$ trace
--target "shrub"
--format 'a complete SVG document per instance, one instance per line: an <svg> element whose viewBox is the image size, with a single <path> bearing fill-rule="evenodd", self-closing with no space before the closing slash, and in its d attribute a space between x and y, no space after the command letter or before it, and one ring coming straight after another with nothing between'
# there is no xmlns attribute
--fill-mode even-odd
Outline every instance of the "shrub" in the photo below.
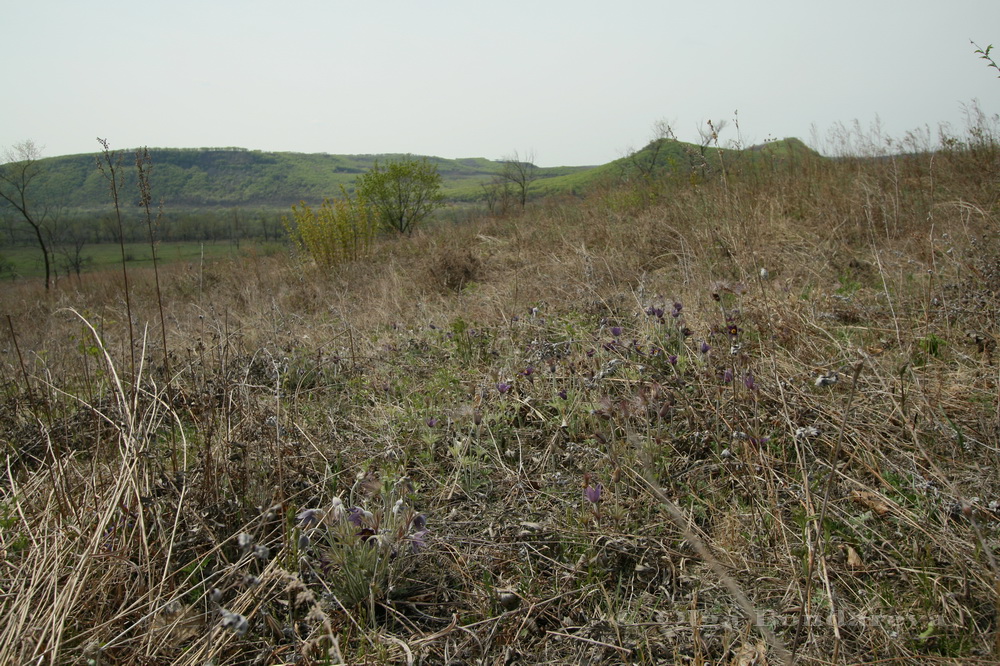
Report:
<svg viewBox="0 0 1000 666"><path fill-rule="evenodd" d="M309 254L320 266L330 266L364 257L369 253L378 227L378 218L362 197L350 198L342 188L343 198L333 200L325 199L318 209L314 209L304 202L292 206L292 218L283 217L283 222L288 233L299 249Z"/></svg>

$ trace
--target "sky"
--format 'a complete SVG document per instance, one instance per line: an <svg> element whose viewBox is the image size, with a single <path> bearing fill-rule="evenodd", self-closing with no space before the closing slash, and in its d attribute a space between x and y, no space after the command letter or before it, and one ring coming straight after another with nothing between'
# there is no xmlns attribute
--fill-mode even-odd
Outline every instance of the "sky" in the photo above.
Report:
<svg viewBox="0 0 1000 666"><path fill-rule="evenodd" d="M0 100L0 152L30 138L48 156L97 152L99 136L115 147L239 147L269 151L347 154L408 153L451 158L529 156L540 166L603 164L647 144L658 121L666 122L680 140L697 142L707 120L727 122L719 140L748 145L793 135L818 148L838 125L879 126L895 138L918 128L965 127L965 109L975 101L989 115L1000 112L1000 77L975 55L971 42L1000 45L1000 0L728 1L575 0L479 1L134 0L1 0L6 63Z"/></svg>

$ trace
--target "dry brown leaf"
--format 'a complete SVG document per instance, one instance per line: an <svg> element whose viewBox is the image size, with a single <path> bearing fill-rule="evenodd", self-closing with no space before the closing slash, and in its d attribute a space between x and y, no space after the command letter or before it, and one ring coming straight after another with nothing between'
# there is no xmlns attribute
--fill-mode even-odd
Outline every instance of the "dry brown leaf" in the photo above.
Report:
<svg viewBox="0 0 1000 666"><path fill-rule="evenodd" d="M862 560L856 551L852 546L848 545L847 547L847 563L849 567L854 568L859 568L863 566L863 562Z"/></svg>
<svg viewBox="0 0 1000 666"><path fill-rule="evenodd" d="M867 491L858 491L856 490L851 492L851 499L874 511L877 515L882 516L890 512L890 507L878 494Z"/></svg>
<svg viewBox="0 0 1000 666"><path fill-rule="evenodd" d="M192 607L178 604L173 604L156 615L153 619L151 629L157 633L166 633L171 641L182 642L197 637L205 631L203 615Z"/></svg>
<svg viewBox="0 0 1000 666"><path fill-rule="evenodd" d="M755 646L748 643L744 643L731 662L731 666L767 666L766 649L766 643L760 640Z"/></svg>

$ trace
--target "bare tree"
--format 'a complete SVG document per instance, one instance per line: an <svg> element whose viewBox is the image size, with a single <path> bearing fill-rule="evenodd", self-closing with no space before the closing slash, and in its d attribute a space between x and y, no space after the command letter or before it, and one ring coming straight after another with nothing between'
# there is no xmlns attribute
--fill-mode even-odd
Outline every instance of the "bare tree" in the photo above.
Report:
<svg viewBox="0 0 1000 666"><path fill-rule="evenodd" d="M511 204L513 196L510 183L499 174L487 183L482 183L483 197L490 214L502 216L506 214Z"/></svg>
<svg viewBox="0 0 1000 666"><path fill-rule="evenodd" d="M66 226L59 235L60 244L57 250L61 256L61 265L67 276L74 273L80 278L83 268L92 262L92 257L83 255L83 251L88 239L86 232L78 223Z"/></svg>
<svg viewBox="0 0 1000 666"><path fill-rule="evenodd" d="M650 181L667 166L664 162L666 153L664 149L670 141L676 141L676 137L669 123L662 119L653 123L653 137L643 150L630 149L620 167L623 179L628 180L635 178L642 180Z"/></svg>
<svg viewBox="0 0 1000 666"><path fill-rule="evenodd" d="M725 119L713 122L710 118L704 125L700 125L697 129L700 139L699 143L703 156L706 150L711 145L719 146L719 136L728 123Z"/></svg>
<svg viewBox="0 0 1000 666"><path fill-rule="evenodd" d="M47 231L44 227L45 211L37 212L29 195L32 183L41 172L41 168L39 164L41 149L30 139L15 145L4 153L5 164L0 165L0 198L16 210L19 215L31 228L39 247L43 253L45 270L45 288L49 291L51 279L50 245Z"/></svg>
<svg viewBox="0 0 1000 666"><path fill-rule="evenodd" d="M537 168L534 163L535 157L533 151L526 154L523 159L516 152L502 158L503 165L500 174L501 179L513 186L518 201L523 209L526 204L528 190L532 182L537 179Z"/></svg>

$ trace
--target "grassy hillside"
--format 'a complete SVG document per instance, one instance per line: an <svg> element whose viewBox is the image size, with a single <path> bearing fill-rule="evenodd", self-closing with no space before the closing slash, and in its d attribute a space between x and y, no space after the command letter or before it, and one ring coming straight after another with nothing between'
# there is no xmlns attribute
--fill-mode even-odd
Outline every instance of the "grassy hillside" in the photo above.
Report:
<svg viewBox="0 0 1000 666"><path fill-rule="evenodd" d="M704 179L717 174L724 169L736 172L781 169L790 164L807 160L823 160L820 155L794 137L742 149L726 149L709 146L700 146L671 139L657 139L641 149L607 164L588 169L567 171L563 173L551 171L536 183L532 191L537 196L555 196L567 194L584 194L597 188L638 181L661 182L671 179Z"/></svg>
<svg viewBox="0 0 1000 666"><path fill-rule="evenodd" d="M357 176L368 170L376 159L384 160L405 157L401 155L342 155L265 152L228 148L220 149L150 149L154 169L151 176L154 198L173 210L245 207L285 209L301 200L317 202L328 196L337 196L341 185L351 190ZM531 191L533 196L582 194L594 187L623 180L646 168L656 176L671 170L687 172L700 167L717 166L720 156L731 155L735 161L758 161L765 156L774 158L810 152L801 142L791 139L743 151L707 149L676 141L660 140L629 156L601 166L537 168ZM35 198L74 210L105 210L108 206L107 182L95 167L95 155L73 155L43 159L43 170L36 183ZM451 159L428 157L442 175L444 193L450 201L471 202L482 198L482 184L494 178L502 164L481 158ZM126 182L125 191L135 192L134 182ZM128 178L135 178L130 169L126 169ZM132 157L126 153L126 167Z"/></svg>
<svg viewBox="0 0 1000 666"><path fill-rule="evenodd" d="M694 170L647 170L513 214L421 230L411 238L382 239L370 259L322 270L288 253L166 266L156 282L150 269L130 269L127 297L121 270L93 273L46 293L37 281L20 281L0 291L3 388L0 394L0 618L0 663L299 664L476 663L780 664L795 663L997 663L1000 658L1000 390L996 341L1000 335L999 144L975 133L940 152L874 160L806 160L795 143L760 149L763 168L729 169L735 155L718 153Z"/></svg>
<svg viewBox="0 0 1000 666"><path fill-rule="evenodd" d="M370 168L376 159L383 160L404 157L400 155L339 155L252 151L233 148L220 149L150 149L153 166L151 178L155 200L163 199L168 207L175 209L225 207L285 208L302 200L317 202L325 197L338 196L341 184L351 190L357 176ZM95 167L95 155L71 155L42 160L43 171L37 182L36 198L73 209L92 210L108 208L107 183ZM453 159L429 157L443 177L445 195L453 200L476 200L481 194L479 184L492 178L500 168L499 163L481 158ZM537 170L540 179L586 170L587 166ZM125 191L135 192L133 182L126 182Z"/></svg>

